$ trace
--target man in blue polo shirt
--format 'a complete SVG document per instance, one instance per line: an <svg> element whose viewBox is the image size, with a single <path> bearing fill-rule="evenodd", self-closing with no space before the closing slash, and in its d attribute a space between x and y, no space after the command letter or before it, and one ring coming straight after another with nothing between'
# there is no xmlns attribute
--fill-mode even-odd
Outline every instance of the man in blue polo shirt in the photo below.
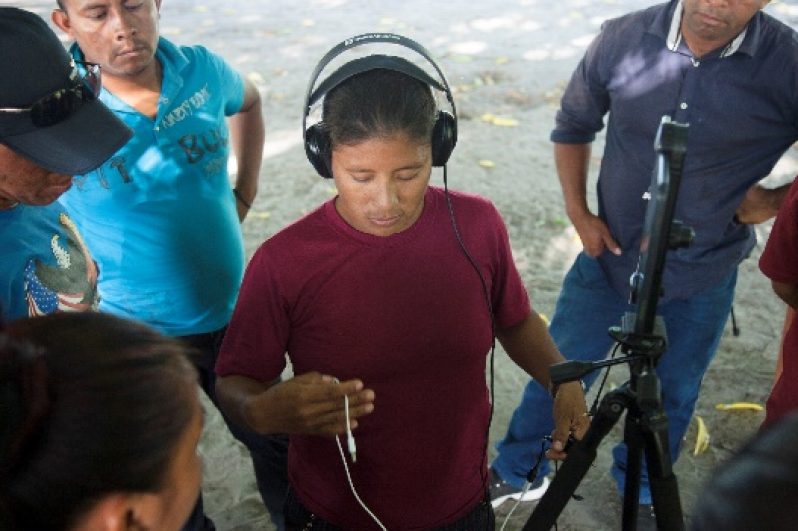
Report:
<svg viewBox="0 0 798 531"><path fill-rule="evenodd" d="M215 403L215 358L236 300L244 269L245 256L240 225L256 195L264 140L264 126L258 90L218 56L201 46L178 46L159 36L159 0L59 0L52 21L76 41L70 51L75 59L101 64L105 83L100 99L134 131L134 138L98 169L80 176L61 200L76 222L99 266L100 310L143 321L164 333L184 340L196 348L195 362L203 389ZM285 475L286 438L261 436L231 427L231 431L250 448L260 492L279 529L282 525L282 502L288 485ZM229 153L236 154L237 171L232 189L227 169ZM198 508L188 526L196 529L210 525Z"/></svg>
<svg viewBox="0 0 798 531"><path fill-rule="evenodd" d="M606 22L576 69L563 96L552 139L567 212L585 247L565 278L549 331L567 359L598 360L606 356L612 341L607 332L628 310L629 278L636 269L648 190L655 160L654 139L663 115L689 125L687 152L675 216L695 230L693 245L668 253L663 276L664 293L657 311L664 317L669 347L657 365L669 426L670 455L675 461L683 435L689 424L704 373L717 348L731 306L738 266L756 243L751 224L773 217L789 185L769 191L758 185L798 136L798 37L793 30L761 11L768 0L711 1L707 0L674 0ZM551 400L546 390L530 381L493 462L495 503L517 496L543 437L552 431ZM587 204L586 184L591 145L608 112L606 142L598 179L598 215L591 212ZM622 489L625 469L625 446L615 447L613 474ZM645 476L640 500L643 505L652 503ZM584 383L592 383L595 372ZM539 475L547 473L547 462Z"/></svg>

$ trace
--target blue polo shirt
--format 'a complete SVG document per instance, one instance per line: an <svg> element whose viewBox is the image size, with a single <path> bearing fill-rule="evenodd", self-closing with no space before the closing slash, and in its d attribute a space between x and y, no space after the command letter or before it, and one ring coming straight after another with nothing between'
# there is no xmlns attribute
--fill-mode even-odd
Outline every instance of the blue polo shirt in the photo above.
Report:
<svg viewBox="0 0 798 531"><path fill-rule="evenodd" d="M674 217L694 228L696 237L691 247L668 251L663 277L664 298L685 298L723 279L748 255L755 243L753 227L735 222L735 212L750 187L768 175L785 151L798 139L798 35L792 29L760 10L733 42L700 58L694 57L679 33L682 5L676 0L607 21L576 69L565 92L551 138L556 143L590 143L604 126L604 118L609 112L604 152L597 185L600 218L604 219L624 252L619 258L606 251L598 259L612 285L623 297L629 294L629 277L636 267L647 200L642 198L650 185L655 162L654 137L664 114L676 121L689 124L687 153Z"/></svg>
<svg viewBox="0 0 798 531"><path fill-rule="evenodd" d="M244 80L219 57L200 46L177 46L161 37L155 55L162 66L163 78L156 118L147 117L104 89L99 98L135 132L133 138L96 171L76 177L73 187L59 199L77 223L99 266L100 309L120 316L139 319L169 335L177 336L210 332L226 325L233 311L244 268L243 240L228 175L229 135L225 117L239 112L244 96ZM80 49L74 46L71 53L80 59Z"/></svg>

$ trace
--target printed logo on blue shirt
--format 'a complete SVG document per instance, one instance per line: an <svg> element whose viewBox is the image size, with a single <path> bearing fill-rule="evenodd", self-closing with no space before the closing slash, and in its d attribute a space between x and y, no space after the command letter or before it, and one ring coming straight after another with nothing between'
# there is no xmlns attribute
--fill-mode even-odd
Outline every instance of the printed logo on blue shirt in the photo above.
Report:
<svg viewBox="0 0 798 531"><path fill-rule="evenodd" d="M99 302L97 287L97 267L74 223L64 212L59 215L59 222L66 230L66 242L62 242L62 235L52 234L50 245L56 265L50 265L37 258L30 259L24 271L24 291L28 305L28 313L30 317L44 315L59 311L79 311L96 310Z"/></svg>

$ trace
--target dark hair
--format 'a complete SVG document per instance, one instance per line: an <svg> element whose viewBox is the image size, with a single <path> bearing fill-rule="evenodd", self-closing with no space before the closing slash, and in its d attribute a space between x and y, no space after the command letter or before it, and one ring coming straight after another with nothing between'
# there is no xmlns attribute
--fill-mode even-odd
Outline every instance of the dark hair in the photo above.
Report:
<svg viewBox="0 0 798 531"><path fill-rule="evenodd" d="M692 527L694 531L704 530L744 531L755 529L785 531L794 529L798 518L798 420L798 413L793 413L761 431L738 452L725 463L720 464L718 469L703 490L693 514Z"/></svg>
<svg viewBox="0 0 798 531"><path fill-rule="evenodd" d="M99 313L57 314L12 322L0 338L0 430L0 510L12 523L0 521L0 525L17 529L66 529L105 495L115 492L156 492L162 489L179 440L194 416L195 370L185 357L186 347L139 323Z"/></svg>
<svg viewBox="0 0 798 531"><path fill-rule="evenodd" d="M322 117L323 125L329 132L332 146L354 144L375 137L386 138L403 132L411 139L430 142L437 110L431 87L420 81L400 72L384 69L374 69L355 75L332 89L324 98Z"/></svg>

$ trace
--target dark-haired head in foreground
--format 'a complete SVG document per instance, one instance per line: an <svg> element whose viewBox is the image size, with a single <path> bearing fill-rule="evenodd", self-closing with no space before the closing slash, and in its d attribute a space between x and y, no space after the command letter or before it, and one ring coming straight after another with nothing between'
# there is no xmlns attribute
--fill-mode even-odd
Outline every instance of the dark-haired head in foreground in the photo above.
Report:
<svg viewBox="0 0 798 531"><path fill-rule="evenodd" d="M121 529L136 528L180 530L198 496L201 468L196 449L203 421L197 393L195 371L185 356L185 347L141 324L98 313L58 314L17 321L0 334L0 529Z"/></svg>

